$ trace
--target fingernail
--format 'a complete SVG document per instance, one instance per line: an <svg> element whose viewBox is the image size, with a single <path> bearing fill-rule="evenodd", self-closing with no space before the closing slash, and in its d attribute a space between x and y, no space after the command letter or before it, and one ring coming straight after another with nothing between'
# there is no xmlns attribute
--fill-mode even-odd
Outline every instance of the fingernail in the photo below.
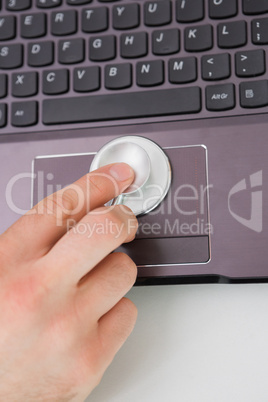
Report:
<svg viewBox="0 0 268 402"><path fill-rule="evenodd" d="M109 171L112 177L118 181L124 181L128 180L134 176L134 172L133 170L128 164L124 163L117 163L112 166Z"/></svg>

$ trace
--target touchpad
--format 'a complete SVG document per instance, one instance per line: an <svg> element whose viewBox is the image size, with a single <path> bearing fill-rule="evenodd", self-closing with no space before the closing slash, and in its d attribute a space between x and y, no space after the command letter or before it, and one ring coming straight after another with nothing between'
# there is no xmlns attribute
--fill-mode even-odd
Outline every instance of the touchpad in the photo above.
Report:
<svg viewBox="0 0 268 402"><path fill-rule="evenodd" d="M201 145L196 146L164 148L163 149L170 162L172 173L171 185L165 199L153 210L147 214L138 217L139 226L136 238L132 243L122 245L118 250L126 252L139 266L151 266L177 264L207 263L210 258L210 231L208 201L207 170L207 149ZM75 181L88 172L95 153L79 154L55 156L39 156L35 158L33 166L34 174L32 193L32 200L34 205L45 197Z"/></svg>

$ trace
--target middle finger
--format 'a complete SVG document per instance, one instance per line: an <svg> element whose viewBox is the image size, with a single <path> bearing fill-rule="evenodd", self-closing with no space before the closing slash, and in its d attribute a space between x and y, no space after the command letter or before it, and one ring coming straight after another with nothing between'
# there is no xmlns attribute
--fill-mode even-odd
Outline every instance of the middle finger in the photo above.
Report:
<svg viewBox="0 0 268 402"><path fill-rule="evenodd" d="M42 258L43 262L52 269L51 274L63 283L71 285L76 285L79 281L85 275L109 254L123 243L128 242L134 239L138 226L137 219L130 209L122 205L118 205L113 207L102 207L90 212L57 242L47 255Z"/></svg>

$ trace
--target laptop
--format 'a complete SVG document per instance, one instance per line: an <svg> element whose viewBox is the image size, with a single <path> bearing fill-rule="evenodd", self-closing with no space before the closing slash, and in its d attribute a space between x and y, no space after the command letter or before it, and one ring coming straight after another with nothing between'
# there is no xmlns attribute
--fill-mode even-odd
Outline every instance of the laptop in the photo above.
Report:
<svg viewBox="0 0 268 402"><path fill-rule="evenodd" d="M94 159L104 147L117 141L127 144L150 144L164 154L170 168L170 181L162 201L138 216L139 228L135 241L121 247L138 265L137 285L222 282L266 282L268 278L268 214L267 210L268 176L268 84L267 61L268 29L268 0L160 0L156 1L120 0L1 0L0 5L0 199L1 211L0 232L2 232L39 200L76 180L89 171ZM160 170L160 161L156 158L153 165Z"/></svg>

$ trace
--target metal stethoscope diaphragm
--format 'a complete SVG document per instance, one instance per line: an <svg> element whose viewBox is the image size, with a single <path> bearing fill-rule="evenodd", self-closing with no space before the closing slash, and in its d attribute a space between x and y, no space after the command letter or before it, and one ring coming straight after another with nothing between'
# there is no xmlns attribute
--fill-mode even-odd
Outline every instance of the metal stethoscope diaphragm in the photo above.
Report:
<svg viewBox="0 0 268 402"><path fill-rule="evenodd" d="M129 164L133 169L135 173L135 178L132 184L119 196L111 201L108 205L112 205L122 204L128 206L133 212L137 216L145 214L156 208L163 200L167 194L171 184L171 167L168 158L161 147L154 142L144 137L138 136L127 136L114 139L102 147L96 154L90 166L90 172L108 164L123 162Z"/></svg>

